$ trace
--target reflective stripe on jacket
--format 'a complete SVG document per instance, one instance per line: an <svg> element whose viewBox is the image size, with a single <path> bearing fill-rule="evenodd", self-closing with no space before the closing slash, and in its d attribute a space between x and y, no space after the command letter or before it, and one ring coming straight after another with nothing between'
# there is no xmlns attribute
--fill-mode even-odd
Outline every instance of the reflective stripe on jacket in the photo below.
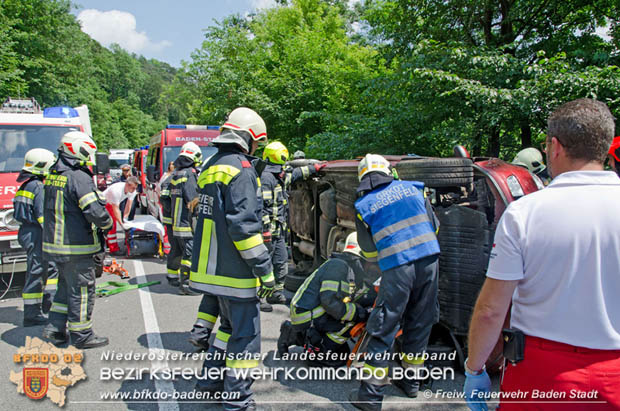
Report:
<svg viewBox="0 0 620 411"><path fill-rule="evenodd" d="M171 211L172 216L173 234L176 237L189 238L193 237L190 212L187 205L198 195L197 188L197 182L196 171L192 166L174 170L170 183Z"/></svg>
<svg viewBox="0 0 620 411"><path fill-rule="evenodd" d="M96 188L91 174L79 165L77 160L66 158L61 153L58 160L51 169L49 175L45 178L43 249L49 260L53 261L68 262L70 256L84 256L98 253L102 248L97 233L96 227L106 230L112 227L112 220L105 207L105 201L102 194Z"/></svg>
<svg viewBox="0 0 620 411"><path fill-rule="evenodd" d="M17 191L13 200L14 212L14 218L22 224L33 224L42 227L44 219L43 214L43 201L44 197L43 188L43 182L37 177L34 176L22 184Z"/></svg>
<svg viewBox="0 0 620 411"><path fill-rule="evenodd" d="M432 225L429 219L423 194L424 185L419 182L394 180L389 184L383 185L368 193L356 201L355 205L359 218L369 227L377 252L378 264L383 271L417 260L426 256L439 253L439 245Z"/></svg>
<svg viewBox="0 0 620 411"><path fill-rule="evenodd" d="M170 185L172 178L172 174L169 174L162 182L160 188L160 202L162 206L162 224L172 224L172 211L170 191Z"/></svg>
<svg viewBox="0 0 620 411"><path fill-rule="evenodd" d="M326 314L342 322L354 321L357 317L356 308L353 298L355 290L355 276L353 270L344 260L337 258L331 258L322 265L309 276L297 291L291 301L290 309L291 315L291 321L293 325L301 325Z"/></svg>
<svg viewBox="0 0 620 411"><path fill-rule="evenodd" d="M250 158L237 151L221 150L211 158L198 178L199 202L196 208L197 220L190 278L190 287L216 295L245 299L255 299L260 283L259 278L273 278L273 270L268 250L263 243L261 218L262 202L260 183L256 171L250 162Z"/></svg>
<svg viewBox="0 0 620 411"><path fill-rule="evenodd" d="M264 232L269 231L273 237L278 237L286 232L287 210L287 194L284 188L284 182L281 178L282 170L282 166L268 163L261 175L261 184L263 204L262 220Z"/></svg>

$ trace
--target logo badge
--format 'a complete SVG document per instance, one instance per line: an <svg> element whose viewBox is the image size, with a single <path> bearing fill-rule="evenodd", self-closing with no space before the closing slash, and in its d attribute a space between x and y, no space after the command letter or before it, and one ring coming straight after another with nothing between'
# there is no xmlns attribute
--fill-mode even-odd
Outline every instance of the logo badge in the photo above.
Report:
<svg viewBox="0 0 620 411"><path fill-rule="evenodd" d="M47 368L23 368L23 376L24 392L29 398L37 400L44 398L48 390L48 385L49 381Z"/></svg>

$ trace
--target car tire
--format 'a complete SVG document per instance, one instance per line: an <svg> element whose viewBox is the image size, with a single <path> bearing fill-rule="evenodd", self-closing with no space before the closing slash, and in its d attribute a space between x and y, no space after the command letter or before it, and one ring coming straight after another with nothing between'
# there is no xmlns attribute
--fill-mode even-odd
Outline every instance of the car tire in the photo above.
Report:
<svg viewBox="0 0 620 411"><path fill-rule="evenodd" d="M301 286L308 276L308 273L301 272L295 271L286 275L284 283L284 288L292 292L296 292Z"/></svg>
<svg viewBox="0 0 620 411"><path fill-rule="evenodd" d="M473 183L474 174L472 160L468 158L438 158L412 157L414 158L401 160L396 166L396 170L399 176L402 180L410 180L421 181L428 187L443 187L464 186Z"/></svg>

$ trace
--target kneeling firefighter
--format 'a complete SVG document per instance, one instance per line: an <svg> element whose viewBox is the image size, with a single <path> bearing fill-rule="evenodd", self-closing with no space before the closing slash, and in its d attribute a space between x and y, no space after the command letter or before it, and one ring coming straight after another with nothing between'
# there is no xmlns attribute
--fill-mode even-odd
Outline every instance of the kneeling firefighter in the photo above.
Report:
<svg viewBox="0 0 620 411"><path fill-rule="evenodd" d="M14 209L14 218L21 223L18 233L18 242L27 253L27 272L22 296L24 304L24 326L42 325L47 323L47 318L44 314L50 309L58 280L58 274L55 264L49 263L43 259L42 243L43 239L43 218L44 196L43 180L56 159L53 153L44 149L37 148L28 151L25 156L22 170L17 178L17 182L22 183L13 199Z"/></svg>
<svg viewBox="0 0 620 411"><path fill-rule="evenodd" d="M371 277L367 275L369 262L360 256L360 249L357 243L357 235L354 231L347 237L343 253L336 253L305 280L292 299L290 310L291 320L282 323L278 345L278 353L288 352L288 347L292 345L304 346L308 351L317 354L315 364L337 367L346 364L346 356L350 351L347 343L352 327L358 322L364 322L368 317L368 308L372 306L376 296ZM334 358L330 353L337 354Z"/></svg>

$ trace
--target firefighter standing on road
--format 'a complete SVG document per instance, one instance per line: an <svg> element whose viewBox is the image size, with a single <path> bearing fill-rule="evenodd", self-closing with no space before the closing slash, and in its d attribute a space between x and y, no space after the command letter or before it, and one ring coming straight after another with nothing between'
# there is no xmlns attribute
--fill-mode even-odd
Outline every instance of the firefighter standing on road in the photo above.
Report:
<svg viewBox="0 0 620 411"><path fill-rule="evenodd" d="M376 257L382 273L382 278L376 305L367 321L367 331L371 337L368 346L369 357L364 366L374 378L362 381L360 389L351 391L349 398L354 407L365 410L380 410L385 388L388 383L388 361L382 356L390 349L399 328L403 330L402 350L403 354L402 367L416 369L423 365L422 355L426 349L432 326L438 321L439 314L437 297L438 289L437 264L439 249L436 233L437 222L431 209L423 194L423 184L419 182L394 180L386 159L379 155L367 154L358 167L359 186L357 191L360 196L354 205L358 214L356 221L359 245L365 257ZM395 385L401 389L410 397L416 397L420 381L403 379L395 381Z"/></svg>
<svg viewBox="0 0 620 411"><path fill-rule="evenodd" d="M367 321L368 315L367 307L371 307L376 297L373 285L373 280L368 274L368 264L360 255L360 249L357 242L357 234L353 232L347 236L343 253L335 253L308 278L298 290L291 301L291 321L282 322L277 346L280 354L287 352L290 345L304 346L313 353L324 355L331 352L340 355L349 355L349 348L346 343L350 336L350 332L355 323ZM342 357L335 359L329 354L317 362L320 365L337 367L346 364L346 359Z"/></svg>
<svg viewBox="0 0 620 411"><path fill-rule="evenodd" d="M178 268L171 268L171 262L173 261L173 257L171 247L173 240L172 211L170 192L170 183L172 179L172 175L170 172L160 183L160 195L159 199L162 207L162 222L165 227L167 241L169 245L169 251L167 255L167 280L170 285L177 287L180 285L179 281Z"/></svg>
<svg viewBox="0 0 620 411"><path fill-rule="evenodd" d="M55 265L44 260L42 248L43 234L42 228L44 219L43 214L43 179L56 159L53 153L44 149L37 148L27 152L24 159L24 165L16 181L22 183L13 200L14 208L14 218L21 223L18 234L18 242L27 253L27 272L22 296L24 303L24 326L42 325L47 323L47 318L44 314L49 310L55 292L58 274Z"/></svg>
<svg viewBox="0 0 620 411"><path fill-rule="evenodd" d="M58 289L53 302L48 323L42 335L56 344L62 344L67 340L66 331L68 327L73 345L80 349L107 345L109 339L94 335L92 328L93 322L92 315L95 297L95 270L93 257L103 249L94 226L104 230L111 228L112 220L105 208L103 198L94 185L92 173L88 168L97 149L95 143L87 134L73 130L62 137L59 149L59 157L45 180L43 250L45 257L57 264L59 272Z"/></svg>
<svg viewBox="0 0 620 411"><path fill-rule="evenodd" d="M213 142L219 150L205 165L198 181L200 191L197 209L196 241L192 258L190 285L192 289L218 298L221 324L204 363L205 376L209 369L227 367L224 381L211 379L199 379L197 389L204 391L216 391L239 392L239 398L225 403L224 408L228 410L239 410L256 409L251 388L253 380L250 376L241 376L243 370L259 366L260 348L260 324L259 297L267 297L274 291L275 281L269 253L263 242L261 213L262 201L260 182L257 172L251 162L255 160L251 155L255 152L259 142L267 140L266 126L261 117L251 109L240 107L231 112L219 135ZM218 360L212 356L226 351L229 356L226 360ZM229 358L241 355L244 359Z"/></svg>
<svg viewBox="0 0 620 411"><path fill-rule="evenodd" d="M188 205L198 194L196 165L200 164L202 154L199 146L192 142L183 144L180 154L174 163L175 168L173 172L169 187L171 200L172 222L172 229L171 250L169 254L167 266L170 284L176 283L173 279L174 272L178 270L179 294L193 295L188 286L193 242L193 235L191 221L191 215Z"/></svg>

